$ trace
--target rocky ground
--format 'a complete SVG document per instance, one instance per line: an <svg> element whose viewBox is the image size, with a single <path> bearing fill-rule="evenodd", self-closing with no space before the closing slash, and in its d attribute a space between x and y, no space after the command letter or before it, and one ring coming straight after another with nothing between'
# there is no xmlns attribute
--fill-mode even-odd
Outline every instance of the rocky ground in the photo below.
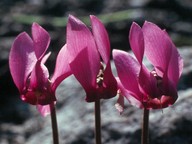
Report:
<svg viewBox="0 0 192 144"><path fill-rule="evenodd" d="M53 1L49 0L1 0L0 5L0 72L0 143L3 144L52 144L50 121L50 117L42 118L34 107L22 102L18 96L18 92L15 87L10 76L8 64L8 56L11 45L16 35L24 30L30 33L30 28L31 24L23 23L14 19L15 14L19 14L40 15L44 17L66 17L70 13L79 16L87 16L90 14L98 14L109 13L129 9L137 12L135 13L130 13L130 19L124 20L117 22L107 23L106 27L109 32L111 41L112 48L118 48L128 50L129 46L127 41L127 37L130 25L132 21L137 21L140 25L145 20L154 22L163 28L166 28L179 49L184 60L185 65L183 74L178 87L179 93L179 99L172 107L162 110L152 110L150 116L150 143L161 144L191 144L192 140L191 136L192 130L192 79L192 25L191 21L192 5L190 0L123 0L121 2L114 0L63 0L65 1L57 0ZM90 144L94 143L94 112L92 103L89 104L84 101L84 91L72 76L61 84L57 90L57 96L58 100L57 107L58 124L61 144ZM127 102L125 111L121 116L114 107L117 97L110 100L103 100L101 105L102 117L102 140L104 144L140 144L140 139L142 110L132 107ZM47 65L52 72L54 68L50 64L54 62L58 50L65 42L65 25L62 27L57 27L49 23L45 19L43 26L50 32L52 39L50 50L54 52Z"/></svg>

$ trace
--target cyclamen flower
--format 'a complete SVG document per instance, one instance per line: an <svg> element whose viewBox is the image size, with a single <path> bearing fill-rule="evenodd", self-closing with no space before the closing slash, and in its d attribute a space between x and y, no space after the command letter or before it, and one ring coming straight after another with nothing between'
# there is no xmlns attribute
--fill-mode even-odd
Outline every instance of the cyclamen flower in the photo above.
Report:
<svg viewBox="0 0 192 144"><path fill-rule="evenodd" d="M178 97L177 90L177 86L183 67L183 61L178 52L175 46L168 35L165 30L162 30L154 24L149 22L145 22L142 28L135 23L132 24L130 31L129 39L131 48L136 58L133 57L129 54L120 50L113 50L113 56L119 78L119 94L125 96L128 101L132 104L137 106L141 108L152 109L158 109L167 107L170 105L174 104ZM149 70L142 62L144 55L150 61L153 66L153 70ZM123 99L121 95L118 101L123 106Z"/></svg>
<svg viewBox="0 0 192 144"><path fill-rule="evenodd" d="M108 99L114 97L116 94L117 88L117 84L115 79L112 73L110 63L110 45L108 35L106 30L103 25L99 20L99 19L94 16L90 16L91 24L92 31L90 31L88 27L82 22L78 19L70 15L67 26L67 48L69 52L69 61L71 70L74 75L83 87L86 93L86 102L93 102L99 99Z"/></svg>
<svg viewBox="0 0 192 144"><path fill-rule="evenodd" d="M13 44L10 52L9 59L10 71L13 78L14 82L18 89L22 100L28 103L33 105L37 105L38 110L43 116L47 115L50 111L49 105L54 104L56 100L55 93L57 87L63 79L70 75L70 70L67 59L68 53L67 55L66 46L61 49L57 57L56 65L54 73L51 79L49 79L49 73L47 68L44 64L50 55L52 53L45 54L48 47L50 43L50 37L46 30L45 30L40 26L36 23L33 23L32 28L32 40L26 32L24 32L18 35Z"/></svg>

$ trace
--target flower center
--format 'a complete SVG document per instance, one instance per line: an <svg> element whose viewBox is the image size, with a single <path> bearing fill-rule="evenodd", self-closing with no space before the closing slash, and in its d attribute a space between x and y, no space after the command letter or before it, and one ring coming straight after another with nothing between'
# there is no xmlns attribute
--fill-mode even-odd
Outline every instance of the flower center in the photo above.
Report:
<svg viewBox="0 0 192 144"><path fill-rule="evenodd" d="M48 81L44 83L40 84L39 84L36 86L34 86L30 84L31 80L29 77L26 84L26 86L23 91L23 99L28 102L35 105L38 104L44 105L48 104L53 101L55 101L54 93L52 91L50 85L51 87L51 82L48 78Z"/></svg>

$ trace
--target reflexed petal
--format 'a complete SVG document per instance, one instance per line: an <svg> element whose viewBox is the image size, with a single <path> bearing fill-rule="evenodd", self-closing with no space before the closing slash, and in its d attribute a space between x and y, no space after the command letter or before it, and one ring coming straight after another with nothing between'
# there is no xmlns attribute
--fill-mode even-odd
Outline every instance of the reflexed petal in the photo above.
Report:
<svg viewBox="0 0 192 144"><path fill-rule="evenodd" d="M183 67L183 60L179 54L176 48L172 42L172 52L170 61L169 63L168 72L167 76L168 74L168 79L171 80L175 87L176 87L180 76L181 76L181 74Z"/></svg>
<svg viewBox="0 0 192 144"><path fill-rule="evenodd" d="M141 66L139 64L132 56L127 53L120 50L113 50L113 57L117 71L119 78L121 82L125 88L126 89L131 92L135 94L136 99L142 99L141 94L139 90L138 83L138 78Z"/></svg>
<svg viewBox="0 0 192 144"><path fill-rule="evenodd" d="M25 86L26 81L34 66L37 60L33 49L33 43L31 39L28 35L27 33L23 32L16 38L12 46L9 57L9 61L10 71L13 78L14 82L21 93L23 89Z"/></svg>
<svg viewBox="0 0 192 144"><path fill-rule="evenodd" d="M109 60L104 71L103 77L102 86L97 88L98 93L100 97L100 99L108 99L113 97L116 96L117 92L117 83L115 78L112 73L110 63L110 62Z"/></svg>
<svg viewBox="0 0 192 144"><path fill-rule="evenodd" d="M68 56L69 62L72 62L76 57L83 49L87 48L88 56L87 54L88 58L91 68L90 66L91 70L94 66L96 61L97 62L101 60L100 59L95 43L93 36L89 29L88 29L84 23L83 23L78 19L73 16L70 15L68 20L67 29L67 47L69 54L69 58Z"/></svg>
<svg viewBox="0 0 192 144"><path fill-rule="evenodd" d="M136 94L132 92L127 90L122 84L119 79L120 78L116 78L118 84L119 94L126 98L130 104L139 108L143 108L143 106L142 101L140 97L136 96L138 94ZM124 103L123 105L122 97L119 97L118 101L116 101L120 104L118 105L123 107ZM137 99L138 98L140 99Z"/></svg>
<svg viewBox="0 0 192 144"><path fill-rule="evenodd" d="M110 44L108 35L106 30L104 26L100 20L96 17L92 15L91 17L90 15L92 28L94 38L95 38L96 43L98 50L101 55L102 58L106 65L110 59Z"/></svg>
<svg viewBox="0 0 192 144"><path fill-rule="evenodd" d="M46 105L52 103L54 101L56 101L55 95L51 88L51 83L48 78L49 78L49 74L47 69L44 64L40 63L40 59L35 66L35 69L32 71L30 83L30 87L34 93L34 97L37 97L37 101L36 104Z"/></svg>
<svg viewBox="0 0 192 144"><path fill-rule="evenodd" d="M30 83L31 87L35 88L36 87L40 88L41 89L42 89L47 86L49 75L49 74L48 70L44 64L40 63L40 61L36 61L38 62L36 63L35 67L32 72L31 77Z"/></svg>
<svg viewBox="0 0 192 144"><path fill-rule="evenodd" d="M96 78L99 71L100 66L100 62L98 61L95 62L95 66L94 67L92 66L91 65L90 59L88 59L88 52L87 48L85 49L83 49L70 64L70 67L72 72L76 78L80 83L83 87L85 89L86 93L90 93L89 91L95 88L96 88Z"/></svg>
<svg viewBox="0 0 192 144"><path fill-rule="evenodd" d="M144 92L144 97L143 101L145 101L149 99L150 98L155 98L160 97L159 91L157 86L157 82L156 78L152 75L144 65L143 64L139 75L139 81L140 89L142 92L143 94Z"/></svg>
<svg viewBox="0 0 192 144"><path fill-rule="evenodd" d="M37 59L43 58L42 57L45 53L50 43L50 37L47 31L41 27L41 26L36 23L33 23L32 28L32 35L34 43L34 48Z"/></svg>
<svg viewBox="0 0 192 144"><path fill-rule="evenodd" d="M37 108L39 112L40 112L43 117L44 117L50 114L51 110L50 109L50 105L42 105L44 106L40 105L37 105Z"/></svg>
<svg viewBox="0 0 192 144"><path fill-rule="evenodd" d="M124 97L120 94L116 95L118 96L118 99L116 105L115 103L115 107L119 112L121 114L122 114L124 110Z"/></svg>
<svg viewBox="0 0 192 144"><path fill-rule="evenodd" d="M133 23L130 30L129 39L130 44L131 48L140 64L142 63L143 56L144 52L144 42L143 33L140 26L135 23Z"/></svg>
<svg viewBox="0 0 192 144"><path fill-rule="evenodd" d="M58 54L56 62L56 64L53 76L52 75L51 82L53 83L52 86L53 91L55 91L57 87L64 79L70 75L71 75L71 72L68 61L68 52L66 46L67 45L64 45Z"/></svg>
<svg viewBox="0 0 192 144"><path fill-rule="evenodd" d="M170 40L163 30L162 30L154 24L149 22L145 22L142 28L144 36L145 49L145 53L147 57L155 67L158 74L158 75L162 76L162 73L167 73L169 63L172 51L172 44L170 41Z"/></svg>
<svg viewBox="0 0 192 144"><path fill-rule="evenodd" d="M71 67L73 67L73 72L75 71L77 77L81 77L81 81L88 81L91 86L95 85L95 80L100 68L100 59L99 54L96 48L95 42L92 34L86 26L86 25L76 18L72 16L69 16L69 19L67 27L67 49L69 53L68 56L69 63L71 63ZM89 85L87 84L85 83L85 85ZM75 60L75 61L72 60L76 59ZM87 80L82 80L85 79Z"/></svg>
<svg viewBox="0 0 192 144"><path fill-rule="evenodd" d="M50 51L48 54L47 52L46 56L45 54L41 60L41 61L44 65L49 57L50 57L51 53Z"/></svg>

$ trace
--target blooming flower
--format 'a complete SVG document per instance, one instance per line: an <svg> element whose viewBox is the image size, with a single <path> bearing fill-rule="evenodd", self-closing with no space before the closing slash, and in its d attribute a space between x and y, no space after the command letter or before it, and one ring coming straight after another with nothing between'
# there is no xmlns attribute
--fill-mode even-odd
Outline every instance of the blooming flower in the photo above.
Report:
<svg viewBox="0 0 192 144"><path fill-rule="evenodd" d="M49 104L53 104L56 100L55 93L57 87L63 79L70 75L70 69L68 65L67 56L66 45L61 49L57 57L56 65L54 73L51 79L49 79L49 74L48 70L44 64L50 55L52 53L45 54L50 42L50 37L46 30L45 30L40 26L36 23L33 23L32 28L32 40L26 32L24 32L18 35L13 44L10 52L9 59L10 70L13 80L19 91L22 100L28 103L33 105L37 105L38 110L43 116L47 115L50 111Z"/></svg>
<svg viewBox="0 0 192 144"><path fill-rule="evenodd" d="M93 102L98 99L108 99L116 95L117 88L117 84L115 79L112 73L110 63L110 45L108 35L106 30L101 22L94 16L90 16L91 24L92 31L90 31L88 27L82 22L78 19L70 15L67 26L67 48L69 52L69 59L70 67L72 72L76 78L84 88L86 93L86 102Z"/></svg>
<svg viewBox="0 0 192 144"><path fill-rule="evenodd" d="M130 31L129 39L131 48L135 56L135 58L129 54L120 50L113 50L113 56L117 70L119 80L118 84L119 84L120 97L118 101L120 105L123 105L122 95L126 97L130 103L137 106L141 108L152 109L156 109L168 107L168 106L173 104L178 98L177 91L177 87L178 81L182 71L183 65L183 61L178 52L175 46L168 35L165 30L162 30L154 24L149 22L145 22L142 28L135 23L132 24ZM146 67L142 62L144 55L152 63L153 69L151 70Z"/></svg>

